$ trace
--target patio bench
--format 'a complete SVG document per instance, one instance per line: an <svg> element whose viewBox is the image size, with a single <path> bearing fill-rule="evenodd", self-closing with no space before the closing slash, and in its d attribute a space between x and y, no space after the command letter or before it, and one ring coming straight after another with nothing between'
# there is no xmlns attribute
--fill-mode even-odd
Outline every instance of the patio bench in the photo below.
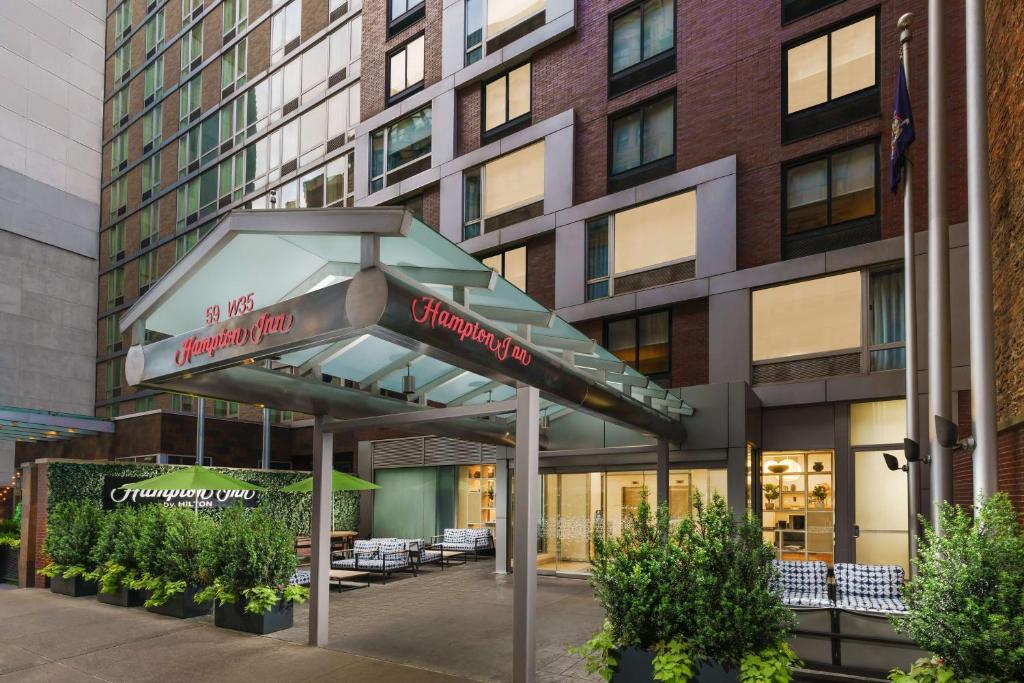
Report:
<svg viewBox="0 0 1024 683"><path fill-rule="evenodd" d="M834 570L836 589L836 608L850 612L865 613L882 615L905 614L909 611L902 599L902 590L904 583L904 569L897 565L863 565L844 563L835 563Z"/></svg>
<svg viewBox="0 0 1024 683"><path fill-rule="evenodd" d="M828 589L828 567L825 562L819 561L808 562L772 560L779 573L779 584L782 590L782 600L785 605L794 609L828 609L834 607L834 602L830 599Z"/></svg>
<svg viewBox="0 0 1024 683"><path fill-rule="evenodd" d="M443 535L434 535L431 540L430 548L443 551L459 552L471 555L475 562L481 553L485 553L493 549L493 541L489 529L483 528L456 528L452 529L445 529Z"/></svg>
<svg viewBox="0 0 1024 683"><path fill-rule="evenodd" d="M413 561L407 542L399 539L366 539L355 541L352 549L340 551L334 555L343 559L332 559L331 568L375 573L381 575L385 584L390 575L399 571L411 571L415 577L417 573L417 566Z"/></svg>
<svg viewBox="0 0 1024 683"><path fill-rule="evenodd" d="M440 550L434 550L426 543L424 539L407 539L408 547L412 555L413 560L419 568L426 564L438 563L444 570L444 563L442 562L443 554Z"/></svg>
<svg viewBox="0 0 1024 683"><path fill-rule="evenodd" d="M309 586L311 582L311 572L307 569L298 569L289 579L289 584L294 585Z"/></svg>

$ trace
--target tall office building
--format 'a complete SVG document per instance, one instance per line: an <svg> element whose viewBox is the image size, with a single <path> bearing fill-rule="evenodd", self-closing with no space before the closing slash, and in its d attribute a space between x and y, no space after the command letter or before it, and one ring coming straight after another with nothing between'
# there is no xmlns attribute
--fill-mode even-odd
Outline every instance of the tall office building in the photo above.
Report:
<svg viewBox="0 0 1024 683"><path fill-rule="evenodd" d="M94 412L95 337L103 87L105 6L102 0L67 0L61 3L23 0L0 3L0 406L89 414ZM0 485L8 483L13 472L15 441L0 437ZM6 425L7 432L17 432L16 426Z"/></svg>
<svg viewBox="0 0 1024 683"><path fill-rule="evenodd" d="M670 387L695 407L688 444L673 454L673 491L719 491L762 512L768 539L788 558L907 563L908 528L905 478L885 469L880 451L899 448L904 434L904 349L901 198L886 189L892 102L899 52L897 18L914 11L911 86L918 141L914 146L916 227L926 229L926 0L633 1L507 0L128 0L108 4L95 404L99 416L195 411L193 398L127 388L122 373L128 340L119 333L119 316L230 210L400 204L642 372ZM351 448L364 475L392 481L378 493L372 517L377 535L423 534L442 512L462 523L489 524L494 453L427 439L376 441L369 434ZM653 476L654 451L615 452L604 434L602 457L541 455L544 518L580 521L544 526L553 535L616 520ZM947 9L949 186L953 391L965 399L968 387L963 7ZM567 572L588 558L586 539L542 535L544 568ZM413 490L424 497L422 529L393 529L393 501ZM458 405L487 388L432 386L429 400ZM211 417L258 419L258 407L208 401ZM918 309L924 329L926 238L918 238ZM378 392L388 378L346 377L350 384ZM298 433L304 416L275 413L271 418ZM724 481L752 466L746 490ZM918 372L926 370L923 335Z"/></svg>

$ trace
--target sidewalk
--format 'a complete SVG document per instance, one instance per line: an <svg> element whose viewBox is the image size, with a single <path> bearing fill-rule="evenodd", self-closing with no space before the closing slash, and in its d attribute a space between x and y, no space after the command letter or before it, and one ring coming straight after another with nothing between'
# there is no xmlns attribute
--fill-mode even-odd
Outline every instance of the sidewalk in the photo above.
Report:
<svg viewBox="0 0 1024 683"><path fill-rule="evenodd" d="M298 645L276 638L259 637L212 627L201 620L180 620L152 614L142 609L127 609L105 605L92 598L70 598L39 589L0 590L0 681L32 682L159 681L166 683L177 681L353 681L437 683L461 683L472 680L342 652Z"/></svg>

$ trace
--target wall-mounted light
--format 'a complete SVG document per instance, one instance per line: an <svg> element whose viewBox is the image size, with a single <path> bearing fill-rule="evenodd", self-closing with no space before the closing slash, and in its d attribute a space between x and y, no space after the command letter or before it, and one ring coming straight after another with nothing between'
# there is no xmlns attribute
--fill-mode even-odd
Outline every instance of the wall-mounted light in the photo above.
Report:
<svg viewBox="0 0 1024 683"><path fill-rule="evenodd" d="M540 430L544 431L549 429L550 425L550 420L546 407L540 416Z"/></svg>
<svg viewBox="0 0 1024 683"><path fill-rule="evenodd" d="M892 471L896 471L900 470L907 471L909 467L905 464L900 467L898 459L894 455L887 453L883 453L883 457L885 461L887 468Z"/></svg>

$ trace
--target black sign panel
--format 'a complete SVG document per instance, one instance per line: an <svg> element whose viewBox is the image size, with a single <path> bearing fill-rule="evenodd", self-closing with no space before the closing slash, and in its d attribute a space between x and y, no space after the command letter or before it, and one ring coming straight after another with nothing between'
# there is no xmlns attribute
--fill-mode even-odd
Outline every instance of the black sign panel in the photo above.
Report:
<svg viewBox="0 0 1024 683"><path fill-rule="evenodd" d="M206 509L228 507L241 503L245 507L256 507L259 503L259 492L252 490L224 491L198 490L149 490L145 489L131 490L120 489L123 485L144 480L144 477L123 477L105 476L103 487L103 508L108 510L126 506L137 506L145 504L160 504L166 507L181 507Z"/></svg>

